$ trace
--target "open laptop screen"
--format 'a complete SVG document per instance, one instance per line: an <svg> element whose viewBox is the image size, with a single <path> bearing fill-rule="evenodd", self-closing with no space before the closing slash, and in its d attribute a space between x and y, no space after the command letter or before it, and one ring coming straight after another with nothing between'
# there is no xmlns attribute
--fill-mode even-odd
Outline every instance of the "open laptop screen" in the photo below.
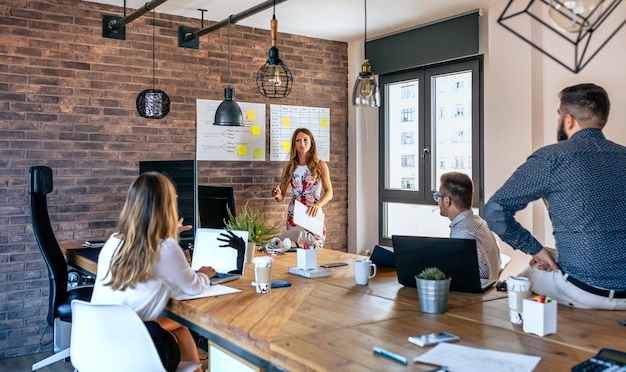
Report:
<svg viewBox="0 0 626 372"><path fill-rule="evenodd" d="M197 228L196 234L191 267L195 271L203 266L211 266L219 273L237 272L243 275L243 266L240 270L237 265L238 258L238 254L237 250L228 246L224 247L220 247L220 245L225 245L225 242L218 240L220 238L225 239L220 233L227 234L227 230L210 228ZM248 231L230 230L236 235L240 237L247 243L248 239Z"/></svg>

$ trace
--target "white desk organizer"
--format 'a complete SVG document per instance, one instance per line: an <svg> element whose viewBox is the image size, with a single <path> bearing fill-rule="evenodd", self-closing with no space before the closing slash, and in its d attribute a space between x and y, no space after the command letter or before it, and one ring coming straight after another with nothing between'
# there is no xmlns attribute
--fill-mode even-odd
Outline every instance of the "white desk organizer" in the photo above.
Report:
<svg viewBox="0 0 626 372"><path fill-rule="evenodd" d="M306 270L313 269L317 268L317 249L309 249L297 248L297 267Z"/></svg>
<svg viewBox="0 0 626 372"><path fill-rule="evenodd" d="M544 303L532 300L533 299L523 299L523 330L527 333L532 333L542 337L546 335L556 333L557 329L557 302L553 300L549 302Z"/></svg>

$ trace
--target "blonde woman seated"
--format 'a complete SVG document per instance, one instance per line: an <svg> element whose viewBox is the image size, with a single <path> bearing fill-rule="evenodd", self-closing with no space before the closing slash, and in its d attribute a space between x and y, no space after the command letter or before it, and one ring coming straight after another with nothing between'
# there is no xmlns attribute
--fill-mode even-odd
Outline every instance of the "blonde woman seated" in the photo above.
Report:
<svg viewBox="0 0 626 372"><path fill-rule="evenodd" d="M178 243L179 229L183 229L178 218L177 198L175 189L168 177L158 173L152 172L140 175L131 186L118 225L118 232L111 235L102 249L98 261L97 277L91 302L98 304L120 304L132 308L146 324L165 367L167 371L175 371L180 361L199 363L199 357L196 345L189 329L161 314L173 293L197 294L210 285L210 278L217 273L210 267L202 267L196 272L190 268L183 252Z"/></svg>

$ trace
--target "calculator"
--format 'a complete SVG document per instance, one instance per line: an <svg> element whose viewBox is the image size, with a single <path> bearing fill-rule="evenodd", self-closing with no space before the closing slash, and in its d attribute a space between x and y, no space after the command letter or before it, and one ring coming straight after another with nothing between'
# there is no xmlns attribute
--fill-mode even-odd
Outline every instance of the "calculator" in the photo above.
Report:
<svg viewBox="0 0 626 372"><path fill-rule="evenodd" d="M598 372L602 371L607 372L626 372L626 352L619 351L605 348L602 348L597 355L573 367L572 368L572 372Z"/></svg>

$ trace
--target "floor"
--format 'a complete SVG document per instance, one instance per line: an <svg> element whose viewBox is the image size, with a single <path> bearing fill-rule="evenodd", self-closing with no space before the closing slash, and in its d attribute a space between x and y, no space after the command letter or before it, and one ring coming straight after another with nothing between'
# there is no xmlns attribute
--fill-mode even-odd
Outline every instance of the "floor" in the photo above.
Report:
<svg viewBox="0 0 626 372"><path fill-rule="evenodd" d="M42 360L52 354L50 351L46 353L34 354L11 358L0 359L0 371L7 372L30 372L33 364ZM74 370L70 362L60 361L57 362L38 370L37 372L73 372ZM206 351L199 349L201 361L204 366L204 370L207 370L207 355Z"/></svg>
<svg viewBox="0 0 626 372"><path fill-rule="evenodd" d="M15 372L26 372L30 371L33 364L42 360L51 355L52 355L52 352L47 352L45 353L33 354L12 358L0 359L0 371ZM38 370L38 372L73 372L74 370L70 362L59 361L48 366Z"/></svg>

